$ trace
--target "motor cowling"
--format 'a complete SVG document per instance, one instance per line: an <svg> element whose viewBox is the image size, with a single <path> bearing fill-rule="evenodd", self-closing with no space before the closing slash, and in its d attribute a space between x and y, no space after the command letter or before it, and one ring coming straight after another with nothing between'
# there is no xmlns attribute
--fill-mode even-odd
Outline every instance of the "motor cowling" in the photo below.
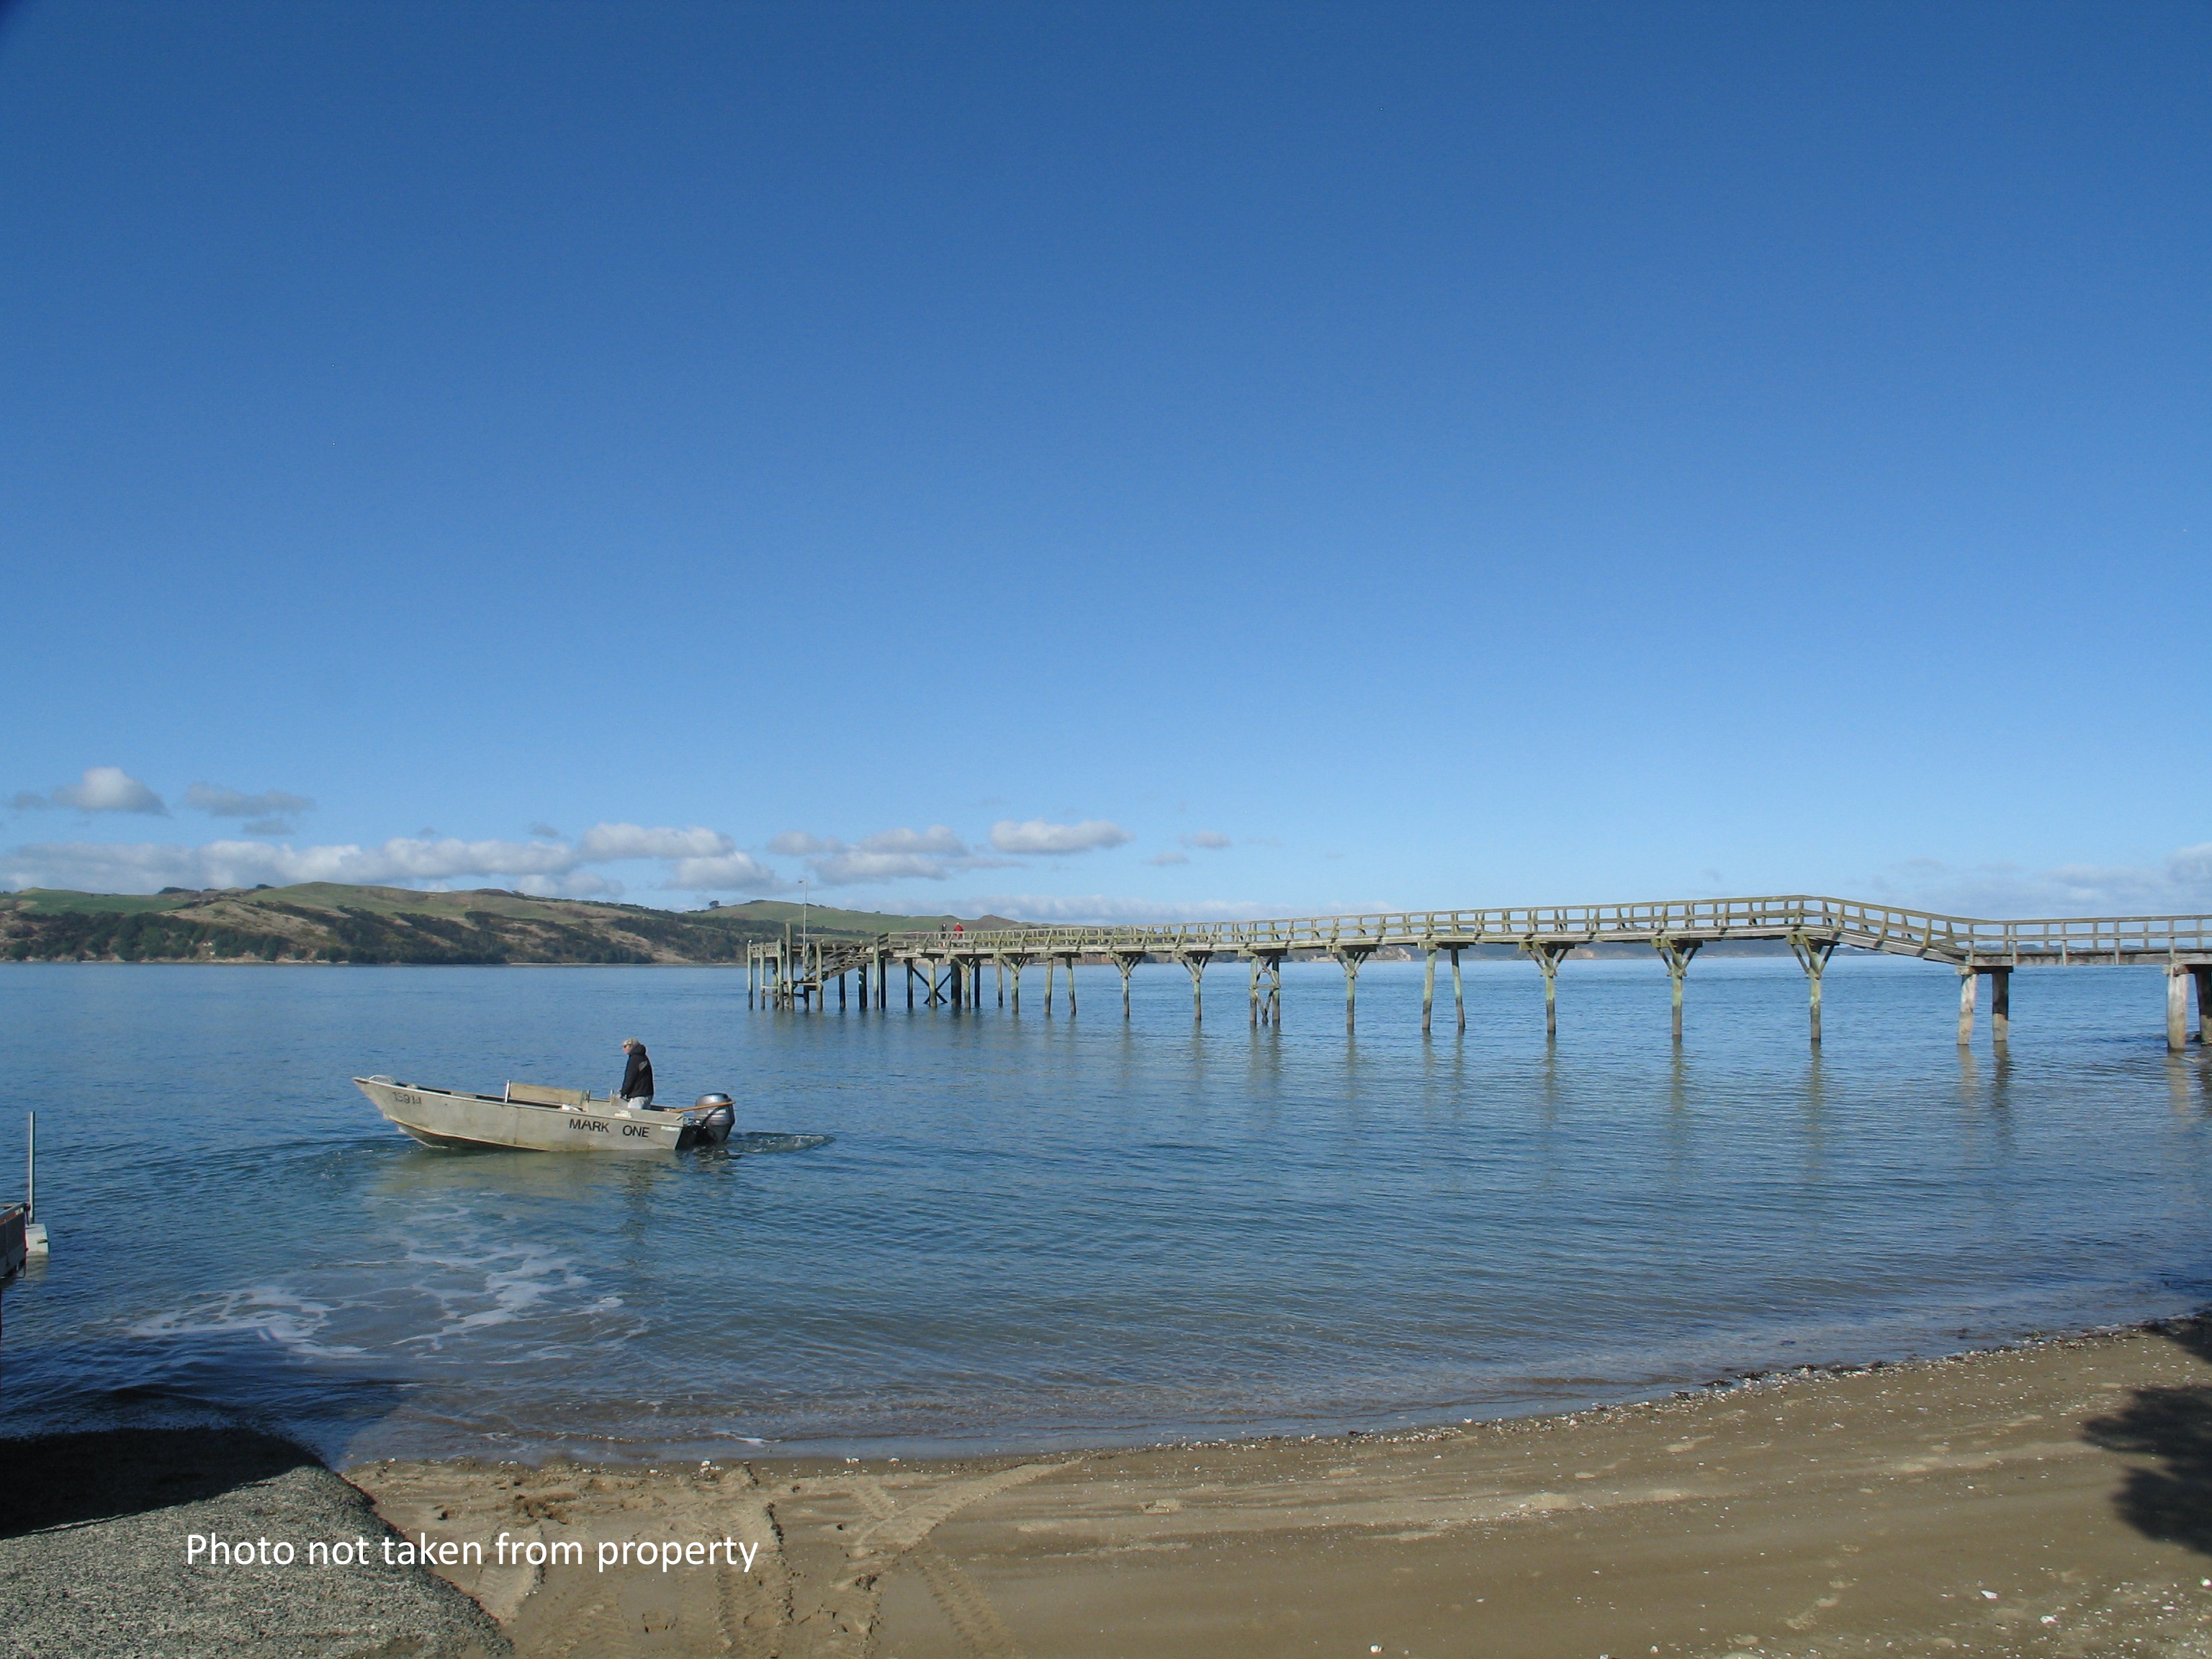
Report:
<svg viewBox="0 0 2212 1659"><path fill-rule="evenodd" d="M704 1115L697 1120L698 1139L704 1144L720 1145L726 1141L734 1127L734 1100L727 1093L711 1092L700 1096L695 1103L695 1109L703 1110Z"/></svg>

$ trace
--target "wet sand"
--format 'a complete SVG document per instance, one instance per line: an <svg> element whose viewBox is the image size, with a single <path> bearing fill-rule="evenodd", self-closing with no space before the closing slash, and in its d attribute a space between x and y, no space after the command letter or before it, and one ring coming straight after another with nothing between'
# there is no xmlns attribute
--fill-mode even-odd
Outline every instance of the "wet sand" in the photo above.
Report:
<svg viewBox="0 0 2212 1659"><path fill-rule="evenodd" d="M757 1462L651 1470L391 1462L348 1472L408 1536L580 1544L585 1565L446 1569L495 1617L520 1654L978 1659L1304 1654L1498 1659L1630 1659L1630 1656L2212 1656L2212 1322L2202 1320L1852 1373L1794 1373L1639 1406L1400 1434L939 1462ZM602 1545L730 1539L760 1547L747 1565L596 1568Z"/></svg>

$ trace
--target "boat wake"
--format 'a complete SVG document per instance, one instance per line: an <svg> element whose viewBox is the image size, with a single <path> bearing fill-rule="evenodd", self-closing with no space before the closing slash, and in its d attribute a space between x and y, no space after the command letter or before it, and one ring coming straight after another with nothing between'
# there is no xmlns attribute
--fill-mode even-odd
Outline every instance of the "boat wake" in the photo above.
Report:
<svg viewBox="0 0 2212 1659"><path fill-rule="evenodd" d="M757 1132L745 1133L732 1133L725 1146L732 1152L750 1154L796 1152L808 1150L828 1144L835 1139L834 1135L823 1133L780 1133Z"/></svg>

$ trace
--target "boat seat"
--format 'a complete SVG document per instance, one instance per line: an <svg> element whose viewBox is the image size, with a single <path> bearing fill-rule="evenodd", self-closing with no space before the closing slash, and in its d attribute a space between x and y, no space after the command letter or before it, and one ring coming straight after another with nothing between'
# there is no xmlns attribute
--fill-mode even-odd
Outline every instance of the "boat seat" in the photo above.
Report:
<svg viewBox="0 0 2212 1659"><path fill-rule="evenodd" d="M588 1091L562 1088L509 1081L506 1085L505 1099L507 1103L580 1109L588 1103Z"/></svg>

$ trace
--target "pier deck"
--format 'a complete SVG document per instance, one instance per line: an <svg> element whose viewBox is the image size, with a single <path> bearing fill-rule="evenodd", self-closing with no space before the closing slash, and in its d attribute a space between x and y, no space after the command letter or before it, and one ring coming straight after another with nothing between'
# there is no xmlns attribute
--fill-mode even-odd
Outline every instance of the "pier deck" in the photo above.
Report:
<svg viewBox="0 0 2212 1659"><path fill-rule="evenodd" d="M1023 969L1041 963L1046 969L1046 1012L1052 1011L1055 970L1068 969L1067 1010L1075 1012L1073 966L1083 962L1110 963L1121 970L1124 1012L1133 968L1155 960L1181 963L1192 980L1194 1018L1203 1018L1202 975L1213 958L1242 958L1249 964L1248 1015L1254 1024L1280 1021L1280 964L1291 959L1332 958L1345 973L1346 1030L1354 1025L1358 969L1379 951L1394 947L1419 953L1425 963L1422 1027L1431 1029L1437 957L1450 963L1457 1027L1466 1025L1461 954L1475 947L1508 945L1529 957L1545 980L1547 1031L1555 1032L1557 964L1578 946L1642 943L1655 950L1671 975L1674 1036L1681 1036L1684 979L1691 960L1705 944L1739 940L1785 941L1808 976L1811 1041L1820 1042L1823 969L1834 950L1845 947L1948 963L1961 975L1959 1041L1971 1038L1981 980L1990 979L1992 1040L2008 1039L2008 976L2015 968L2152 964L2167 970L2167 1043L2176 1051L2186 1046L2188 991L2194 984L2201 1027L2212 999L2212 915L2118 916L1995 921L1947 915L1902 907L1804 895L1629 903L1391 912L1238 921L1034 927L888 933L869 939L786 938L753 946L748 963L749 1001L775 1008L823 1008L833 981L844 1006L848 975L859 975L860 1006L888 1006L892 966L903 968L909 1006L920 984L925 1006L976 1006L986 966L1012 981L1013 1009L1018 1011Z"/></svg>

